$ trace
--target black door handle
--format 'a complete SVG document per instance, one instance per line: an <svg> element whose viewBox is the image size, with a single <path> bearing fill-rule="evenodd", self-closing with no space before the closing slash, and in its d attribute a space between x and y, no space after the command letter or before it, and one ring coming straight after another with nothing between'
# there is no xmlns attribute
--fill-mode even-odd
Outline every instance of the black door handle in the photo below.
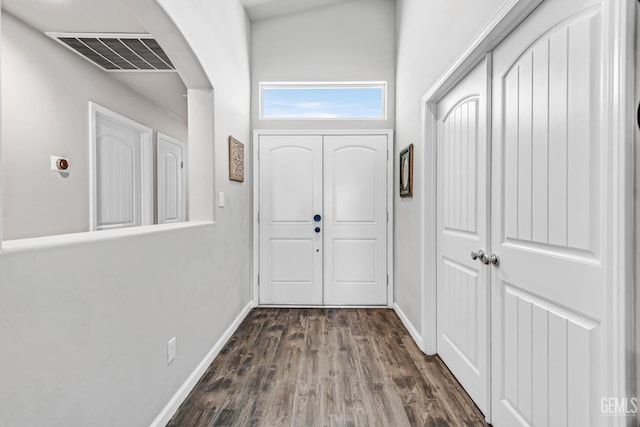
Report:
<svg viewBox="0 0 640 427"><path fill-rule="evenodd" d="M322 230L321 229L320 227L316 227L315 230L316 233L318 233Z"/></svg>
<svg viewBox="0 0 640 427"><path fill-rule="evenodd" d="M314 221L316 222L320 222L321 220L321 215L317 214L314 217Z"/></svg>

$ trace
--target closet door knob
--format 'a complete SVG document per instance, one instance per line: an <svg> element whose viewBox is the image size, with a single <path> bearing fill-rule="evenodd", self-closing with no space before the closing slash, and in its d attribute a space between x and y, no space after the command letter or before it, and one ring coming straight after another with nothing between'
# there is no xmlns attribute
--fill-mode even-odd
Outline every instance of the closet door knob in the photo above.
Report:
<svg viewBox="0 0 640 427"><path fill-rule="evenodd" d="M472 251L471 254L471 259L474 260L478 259L482 260L485 255L484 252L485 251L479 250L475 251Z"/></svg>
<svg viewBox="0 0 640 427"><path fill-rule="evenodd" d="M492 265L497 267L500 263L499 257L494 254L492 254L489 256L484 255L481 260L485 265Z"/></svg>

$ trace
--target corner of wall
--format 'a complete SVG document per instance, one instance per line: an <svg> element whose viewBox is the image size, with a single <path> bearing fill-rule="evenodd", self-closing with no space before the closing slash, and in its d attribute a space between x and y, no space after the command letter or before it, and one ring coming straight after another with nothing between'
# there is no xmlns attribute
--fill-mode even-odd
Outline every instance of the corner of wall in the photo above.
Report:
<svg viewBox="0 0 640 427"><path fill-rule="evenodd" d="M200 379L205 373L211 364L238 328L242 322L249 314L255 305L251 300L242 310L216 342L211 349L200 362L189 376L150 425L150 427L162 427L166 426L184 401L185 401Z"/></svg>

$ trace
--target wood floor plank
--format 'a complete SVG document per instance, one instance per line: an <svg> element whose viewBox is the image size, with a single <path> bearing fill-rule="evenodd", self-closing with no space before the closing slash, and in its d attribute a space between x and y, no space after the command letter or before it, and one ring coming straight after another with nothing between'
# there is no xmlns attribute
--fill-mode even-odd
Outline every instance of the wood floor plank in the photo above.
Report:
<svg viewBox="0 0 640 427"><path fill-rule="evenodd" d="M195 427L216 426L425 426L486 426L483 416L440 359L422 354L394 312L387 309L259 309L251 311L171 420L167 426Z"/></svg>
<svg viewBox="0 0 640 427"><path fill-rule="evenodd" d="M220 414L214 421L214 425L227 425L231 426L244 425L250 425L250 421L261 414L257 405L270 390L272 370L275 366L271 362L277 359L278 350L283 333L286 328L280 322L269 326L264 325L260 337L255 343L251 351L252 357L244 359L241 369L237 371L237 378L239 389L247 392L234 394L228 405L229 412Z"/></svg>
<svg viewBox="0 0 640 427"><path fill-rule="evenodd" d="M393 385L389 382L384 374L384 363L373 343L367 337L359 336L354 336L353 338L357 356L360 377L359 379L362 383L365 391L364 396L370 416L375 420L375 425L386 426L392 425L397 427L410 426L410 424L403 409L403 405L401 400Z"/></svg>
<svg viewBox="0 0 640 427"><path fill-rule="evenodd" d="M344 403L340 397L339 386L339 369L338 354L339 350L338 337L338 333L336 321L335 311L327 311L325 317L325 342L323 355L320 362L320 374L322 378L321 392L323 397L322 404L324 416L322 424L326 427L333 426L342 426L346 425L346 420L344 414Z"/></svg>
<svg viewBox="0 0 640 427"><path fill-rule="evenodd" d="M421 412L415 408L424 407L427 403L423 395L415 394L415 388L418 383L416 377L419 377L419 373L415 372L415 368L410 360L399 335L394 332L394 328L389 328L388 320L383 317L375 316L370 321L376 333L383 335L384 339L378 340L378 349L386 367L385 372L387 376L389 383L394 384L396 388L396 394L399 396L408 419L411 425L421 425L423 420L418 416Z"/></svg>
<svg viewBox="0 0 640 427"><path fill-rule="evenodd" d="M320 332L321 328L321 321L319 316L311 315L307 317L305 332L305 340L296 391L293 412L293 419L305 426L316 426L320 420L320 379L318 374L320 365L320 352L322 337ZM298 425L293 422L292 425Z"/></svg>

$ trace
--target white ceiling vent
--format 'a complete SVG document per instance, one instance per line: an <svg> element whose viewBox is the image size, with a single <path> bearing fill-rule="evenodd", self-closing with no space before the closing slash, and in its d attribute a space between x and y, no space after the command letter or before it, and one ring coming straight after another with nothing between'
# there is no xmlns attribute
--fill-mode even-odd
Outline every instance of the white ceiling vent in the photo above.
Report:
<svg viewBox="0 0 640 427"><path fill-rule="evenodd" d="M119 34L107 33L103 34L89 33L58 33L48 32L47 35L91 62L105 71L112 72L125 71L130 72L134 71L155 72L159 71L168 72L176 70L166 54L150 34Z"/></svg>

